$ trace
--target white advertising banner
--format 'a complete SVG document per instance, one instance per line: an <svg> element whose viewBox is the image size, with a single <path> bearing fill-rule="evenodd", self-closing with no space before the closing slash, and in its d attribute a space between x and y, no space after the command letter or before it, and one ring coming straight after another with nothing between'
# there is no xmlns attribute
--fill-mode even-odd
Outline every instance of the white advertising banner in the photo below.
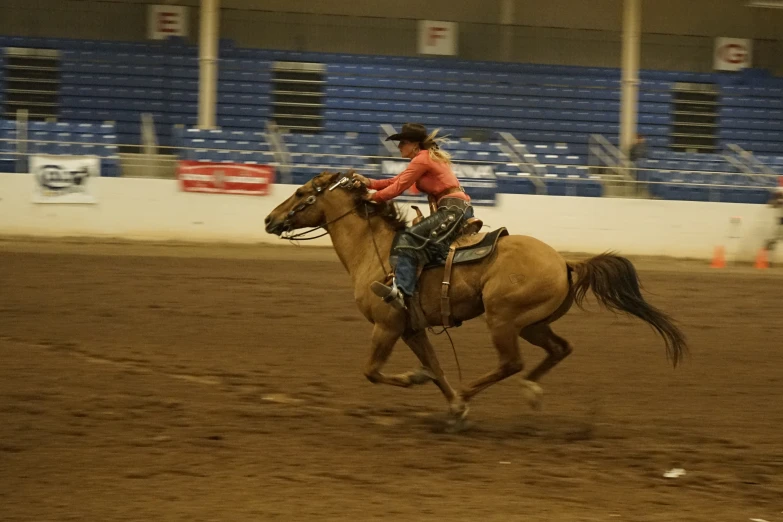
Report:
<svg viewBox="0 0 783 522"><path fill-rule="evenodd" d="M188 8L184 6L168 5L148 5L148 19L147 30L148 38L158 40L165 39L171 36L187 36L188 32Z"/></svg>
<svg viewBox="0 0 783 522"><path fill-rule="evenodd" d="M422 54L437 55L457 55L458 33L458 24L453 22L446 22L426 20L420 20L418 26L418 53Z"/></svg>
<svg viewBox="0 0 783 522"><path fill-rule="evenodd" d="M724 71L737 71L751 66L752 60L752 40L746 39L719 37L715 39L714 54L714 69Z"/></svg>
<svg viewBox="0 0 783 522"><path fill-rule="evenodd" d="M30 159L30 169L34 183L32 202L37 203L55 203L88 204L96 203L92 178L100 176L100 158L96 156L33 155Z"/></svg>

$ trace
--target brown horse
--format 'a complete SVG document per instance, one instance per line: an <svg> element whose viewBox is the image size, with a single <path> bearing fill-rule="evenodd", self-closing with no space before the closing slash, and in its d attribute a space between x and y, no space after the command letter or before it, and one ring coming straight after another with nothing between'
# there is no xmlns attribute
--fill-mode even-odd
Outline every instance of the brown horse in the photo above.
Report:
<svg viewBox="0 0 783 522"><path fill-rule="evenodd" d="M393 203L373 204L361 199L366 190L347 175L324 172L297 189L294 194L275 208L265 219L266 232L278 235L307 227L323 228L328 232L339 258L352 278L355 300L361 313L374 325L371 342L372 353L364 374L372 382L404 387L434 381L449 403L453 426L459 430L467 413L467 402L483 389L523 370L523 363L518 343L520 337L546 351L548 356L521 380L534 408L538 405L542 393L537 381L573 351L571 345L552 331L550 324L565 314L575 302L580 307L588 290L592 290L599 303L611 311L628 313L650 324L665 341L667 357L676 365L687 351L685 338L669 317L646 302L641 294L636 270L628 259L610 254L596 256L579 263L569 263L553 248L532 237L517 235L501 237L494 252L484 260L454 266L450 291L453 318L461 322L485 314L491 338L500 358L497 368L471 382L461 391L456 391L447 381L425 330L411 328L405 312L396 310L370 292L370 283L386 278L387 261L395 234L407 225ZM442 325L440 291L444 268L428 268L422 273L418 287L422 312L430 326ZM400 337L421 361L421 368L397 375L383 374L382 369Z"/></svg>

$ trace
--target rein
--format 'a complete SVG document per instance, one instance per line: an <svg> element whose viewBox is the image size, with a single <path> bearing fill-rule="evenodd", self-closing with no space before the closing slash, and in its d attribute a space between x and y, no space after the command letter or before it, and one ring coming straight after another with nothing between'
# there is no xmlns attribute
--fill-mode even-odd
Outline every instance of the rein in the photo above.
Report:
<svg viewBox="0 0 783 522"><path fill-rule="evenodd" d="M292 241L304 241L317 239L325 236L329 234L328 225L332 224L355 212L359 208L358 202L357 204L341 215L323 224L306 230L296 234L281 236L282 239L286 239ZM300 203L289 212L284 223L289 221L292 216L316 202L318 197L325 192L325 188L314 185L316 194L310 196ZM367 221L375 252L384 274L388 274L377 244L370 220L370 215L366 206L365 208L365 217ZM331 191L341 187L346 188L350 186L351 180L347 177L343 177L326 190ZM326 231L318 236L302 237L323 228Z"/></svg>
<svg viewBox="0 0 783 522"><path fill-rule="evenodd" d="M329 233L326 228L327 226L336 222L355 211L358 207L358 205L350 209L346 212L336 218L316 227L311 228L297 234L281 236L281 239L301 241L314 240L325 236ZM317 236L307 237L301 237L307 234L317 231L324 228L325 232Z"/></svg>
<svg viewBox="0 0 783 522"><path fill-rule="evenodd" d="M380 264L384 274L389 274L392 270L387 271L381 255L380 254L371 223L370 222L370 217L369 212L365 206L365 215L368 225L375 252Z"/></svg>

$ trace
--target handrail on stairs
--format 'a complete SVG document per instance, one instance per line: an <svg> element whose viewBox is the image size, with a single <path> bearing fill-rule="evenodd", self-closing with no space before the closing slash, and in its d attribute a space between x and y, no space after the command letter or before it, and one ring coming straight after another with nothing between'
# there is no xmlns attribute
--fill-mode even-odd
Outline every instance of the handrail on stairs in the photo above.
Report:
<svg viewBox="0 0 783 522"><path fill-rule="evenodd" d="M748 151L736 144L729 143L725 145L722 155L727 161L739 169L743 173L752 177L763 176L777 176L777 173L773 171L770 167L760 162L751 151Z"/></svg>
<svg viewBox="0 0 783 522"><path fill-rule="evenodd" d="M612 172L628 181L632 181L633 177L628 173L633 167L629 158L618 148L602 135L598 134L590 134L588 144L588 160L589 166L605 167L610 169ZM596 159L598 163L594 165L592 159Z"/></svg>
<svg viewBox="0 0 783 522"><path fill-rule="evenodd" d="M536 188L537 193L542 194L546 193L546 187L541 178L547 172L543 168L532 162L528 158L532 155L525 145L521 144L510 132L499 132L499 136L506 142L500 144L499 148L508 155L511 160L509 163L513 164L523 172L530 174L530 179ZM522 156L519 155L519 149L522 149Z"/></svg>
<svg viewBox="0 0 783 522"><path fill-rule="evenodd" d="M266 125L267 141L271 144L273 153L278 164L281 175L280 183L293 183L291 168L292 159L278 126L271 120L267 120Z"/></svg>

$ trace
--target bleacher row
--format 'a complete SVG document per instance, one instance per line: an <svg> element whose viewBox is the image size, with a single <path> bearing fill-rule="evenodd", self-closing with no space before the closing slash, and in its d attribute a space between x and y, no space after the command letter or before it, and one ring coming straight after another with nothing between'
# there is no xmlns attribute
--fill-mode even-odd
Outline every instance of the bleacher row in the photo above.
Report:
<svg viewBox="0 0 783 522"><path fill-rule="evenodd" d="M27 158L33 154L74 155L94 155L99 157L101 162L101 175L113 177L121 175L117 141L114 124L98 123L49 122L35 121L28 122L26 147L19 149L17 126L16 120L0 120L0 172L27 172Z"/></svg>
<svg viewBox="0 0 783 522"><path fill-rule="evenodd" d="M302 183L324 170L334 171L352 169L369 176L380 176L380 161L398 157L385 151L374 150L369 156L367 148L358 143L356 136L329 134L314 135L300 134L283 135L293 182ZM180 129L176 138L182 149L181 157L189 160L227 162L279 164L264 134L238 131L226 132L216 130ZM569 195L600 196L602 192L600 180L589 176L584 157L570 155L566 145L539 145L527 148L520 144L519 155L526 155L525 160L536 165L536 173L542 178L551 194ZM502 151L498 142L473 142L454 140L443 147L451 153L454 163L490 165L508 192L534 194L536 189L528 174L512 163L508 153ZM544 162L553 163L548 167Z"/></svg>
<svg viewBox="0 0 783 522"><path fill-rule="evenodd" d="M769 200L770 189L779 184L778 177L783 174L783 156L757 156L756 159L766 165L769 172L749 175L741 172L736 166L716 154L702 154L653 150L650 157L639 162L636 177L637 181L644 182L651 195L662 199L697 201L714 201L763 204Z"/></svg>
<svg viewBox="0 0 783 522"><path fill-rule="evenodd" d="M286 136L295 172L308 172L320 166L336 167L346 161L350 167L373 169L373 165L359 160L377 154L379 125L419 121L459 139L483 130L494 137L496 131L508 131L530 148L542 151L529 161L545 166L544 177L584 179L577 167L585 164L588 134L598 133L617 145L619 128L620 71L616 68L515 64L432 58L358 55L233 48L232 42L221 41L218 94L218 124L228 132L252 134L197 138L180 130L196 124L198 92L198 49L176 39L168 42L119 42L0 36L0 46L61 49L60 121L67 122L114 122L115 144L138 144L142 112L153 113L161 144L183 148L180 157L199 160L271 162L275 156L258 134L272 114L273 103L271 65L276 60L317 62L327 64L324 89L324 132L301 143ZM757 71L733 75L668 71L640 71L639 131L647 136L652 151L668 147L671 133L672 87L682 81L716 83L720 89L720 145L736 143L765 157L783 153L783 81L763 76ZM48 131L49 135L37 134L33 151L65 154L80 149L89 132ZM492 162L496 171L510 177L523 177L498 148L480 151L467 146L453 150L455 161ZM666 168L650 167L653 172L688 169L687 161L674 156ZM116 153L99 141L99 152L110 165ZM718 173L730 168L718 155L711 159ZM565 146L566 154L546 154L541 147Z"/></svg>
<svg viewBox="0 0 783 522"><path fill-rule="evenodd" d="M549 195L566 195L595 197L603 195L603 188L599 177L590 173L586 157L571 153L568 145L515 144L516 154L535 169L533 176L518 164L512 163L508 153L503 151L499 142L475 142L452 140L443 147L450 152L455 163L492 165L500 190L505 193L536 194L537 190L532 177L539 177ZM700 201L720 201L746 203L766 203L770 188L777 184L777 176L747 176L718 154L696 154L677 152L653 151L654 158L641 161L636 176L655 198ZM356 137L333 134L310 135L302 134L287 134L283 136L287 149L294 183L303 183L322 170L343 170L351 168L369 176L380 176L379 162L391 156L382 151L371 157L363 156L367 148L357 144ZM279 164L263 133L190 129L179 132L178 138L184 158L205 161ZM763 157L772 168L783 174L783 157Z"/></svg>
<svg viewBox="0 0 783 522"><path fill-rule="evenodd" d="M62 118L80 121L116 121L121 144L139 144L141 113L151 113L158 129L161 145L169 145L170 128L175 125L195 125L198 111L198 62L195 56L164 53L153 54L96 52L85 50L66 50L61 54L62 82L60 93ZM263 129L270 113L269 79L269 62L250 63L246 60L223 59L220 63L217 108L220 124L227 128Z"/></svg>
<svg viewBox="0 0 783 522"><path fill-rule="evenodd" d="M704 170L728 172L725 168L729 163L722 159L720 155L660 150L652 149L649 154L649 158L643 161L646 165L651 165L655 162L665 162L665 166L660 167L672 170ZM755 155L755 158L761 163L766 165L776 172L783 174L783 154L779 155Z"/></svg>
<svg viewBox="0 0 783 522"><path fill-rule="evenodd" d="M586 143L584 132L603 132L616 141L620 91L620 71L615 68L515 64L429 58L351 55L234 48L230 42L222 42L219 69L218 123L225 129L261 129L271 113L270 65L274 60L310 61L326 63L325 126L329 132L345 132L358 128L360 144L371 144L375 138L375 125L367 126L367 115L375 121L391 113L388 123L419 118L447 128L455 136L476 128L517 132L524 141L541 143L564 142L578 148ZM104 42L81 40L0 37L0 44L62 49L61 119L76 121L117 121L120 143L138 144L140 114L144 111L153 113L163 145L169 144L171 125L195 125L198 69L197 49L181 42ZM748 150L764 153L779 153L781 145L783 90L779 79L753 78L753 85L731 84L746 81L743 76L669 71L641 71L639 117L643 133L651 137L651 146L666 147L669 142L671 87L678 81L713 82L721 86L721 140L736 142ZM558 127L557 120L567 122L573 118L585 125L574 133Z"/></svg>
<svg viewBox="0 0 783 522"><path fill-rule="evenodd" d="M749 151L763 155L778 154L783 155L783 79L775 78L773 79L755 79L756 85L722 85L721 90L720 103L718 111L720 145L733 143Z"/></svg>
<svg viewBox="0 0 783 522"><path fill-rule="evenodd" d="M0 52L0 86L6 86L5 77L5 53ZM5 108L5 88L0 88L0 108ZM0 113L0 117L3 115Z"/></svg>
<svg viewBox="0 0 783 522"><path fill-rule="evenodd" d="M637 180L644 183L652 196L667 199L761 203L767 202L770 187L776 184L776 176L746 176L719 155L660 151L653 150L650 158L640 161ZM357 143L356 136L289 134L284 137L294 183L302 183L323 170L342 170L351 168L369 176L380 176L379 161L390 155L366 156L367 148ZM30 122L28 133L28 152L50 154L95 154L101 157L102 175L111 176L118 174L118 158L114 126L109 124ZM264 132L186 129L178 128L175 134L182 159L201 161L280 165ZM572 154L567 145L515 144L516 154L535 167L535 175L543 182L547 194L598 197L603 193L600 177L591 175L584 156ZM534 195L537 191L530 174L519 165L510 161L509 154L501 149L500 142L475 142L452 140L443 147L451 153L455 163L484 164L493 166L501 192ZM0 166L7 171L14 171L17 158L15 152L16 122L4 120L0 126ZM772 171L783 174L783 156L763 156L758 158L768 164Z"/></svg>

